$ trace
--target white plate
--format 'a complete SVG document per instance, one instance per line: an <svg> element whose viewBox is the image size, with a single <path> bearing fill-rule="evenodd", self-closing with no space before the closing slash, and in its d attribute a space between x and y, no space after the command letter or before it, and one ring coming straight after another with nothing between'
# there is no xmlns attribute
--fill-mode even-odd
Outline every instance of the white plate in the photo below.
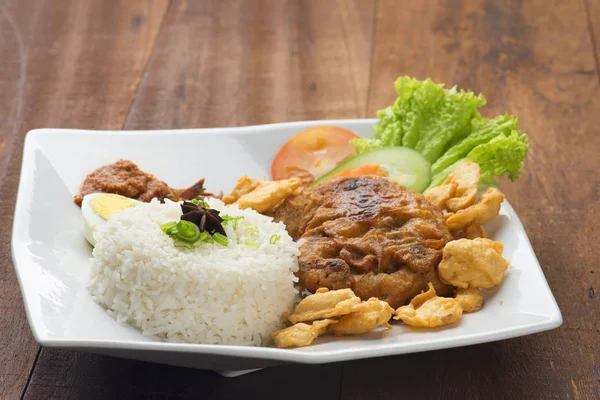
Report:
<svg viewBox="0 0 600 400"><path fill-rule="evenodd" d="M336 125L348 128L363 136L370 136L375 120L298 122L239 128L120 132L45 129L28 132L25 143L22 170L13 227L12 252L31 328L36 340L44 346L65 348L170 364L218 370L242 370L288 363L323 363L416 352L460 346L505 339L556 328L562 323L562 317L520 221L507 201L503 204L500 216L486 227L491 237L504 243L506 256L511 262L505 281L498 289L487 292L483 311L465 316L457 326L438 330L413 330L398 324L390 331L380 330L360 336L339 338L323 337L308 347L292 350L220 345L197 345L166 343L145 338L136 329L120 325L92 301L85 288L91 251L83 236L81 211L71 200L88 171L121 158L129 159L175 187L185 187L205 176L209 190L229 192L242 174L257 177L269 176L269 167L276 152L289 137L303 128L318 125Z"/></svg>

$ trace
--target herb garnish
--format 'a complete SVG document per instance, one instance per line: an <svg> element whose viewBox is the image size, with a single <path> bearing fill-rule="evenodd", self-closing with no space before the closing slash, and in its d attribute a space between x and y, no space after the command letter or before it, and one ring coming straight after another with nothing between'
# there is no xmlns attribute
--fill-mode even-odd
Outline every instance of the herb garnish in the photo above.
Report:
<svg viewBox="0 0 600 400"><path fill-rule="evenodd" d="M230 224L231 224L234 230L237 230L238 223L239 221L244 219L244 217L242 216L233 217L228 215L224 215L226 216L223 216L223 221L222 225L224 226Z"/></svg>
<svg viewBox="0 0 600 400"><path fill-rule="evenodd" d="M269 242L271 243L269 244L275 244L281 239L280 235L276 234L273 234L270 238Z"/></svg>
<svg viewBox="0 0 600 400"><path fill-rule="evenodd" d="M224 219L219 216L220 212L217 210L205 207L208 205L206 202L202 205L185 201L181 206L183 214L180 219L183 221L188 221L194 224L199 228L200 232L207 232L212 235L218 233L226 237L226 234L222 224Z"/></svg>
<svg viewBox="0 0 600 400"><path fill-rule="evenodd" d="M207 202L200 203L197 199L190 202L186 201L181 205L182 213L181 220L177 222L168 222L160 225L161 230L173 239L175 247L180 248L185 248L190 250L204 243L212 243L216 242L226 247L229 242L223 226L224 219L220 217L220 211L210 208Z"/></svg>

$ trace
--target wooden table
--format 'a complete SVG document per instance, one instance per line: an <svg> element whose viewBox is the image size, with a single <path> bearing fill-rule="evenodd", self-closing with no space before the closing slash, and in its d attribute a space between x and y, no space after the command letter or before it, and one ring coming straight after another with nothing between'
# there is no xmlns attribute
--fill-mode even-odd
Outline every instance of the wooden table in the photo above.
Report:
<svg viewBox="0 0 600 400"><path fill-rule="evenodd" d="M0 227L0 372L1 398L130 398L134 397L253 398L254 392L268 398L508 398L579 399L600 397L600 272L599 265L600 177L600 0L499 1L487 0L407 1L395 0L256 0L172 0L60 0L6 0L0 3ZM33 340L25 315L10 255L11 226L24 136L32 128L144 129L231 126L311 119L370 117L394 100L393 81L399 75L426 77L485 93L489 99L484 114L492 116L506 111L519 115L532 144L520 181L500 185L522 219L564 317L564 326L554 331L521 338L450 350L316 366L295 366L267 369L235 379L225 379L212 372L172 367L39 347Z"/></svg>

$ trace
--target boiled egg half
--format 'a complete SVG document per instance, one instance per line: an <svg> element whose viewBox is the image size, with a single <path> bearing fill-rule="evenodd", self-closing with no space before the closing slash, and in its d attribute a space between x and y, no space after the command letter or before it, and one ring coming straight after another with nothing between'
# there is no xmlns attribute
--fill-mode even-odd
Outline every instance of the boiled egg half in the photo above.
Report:
<svg viewBox="0 0 600 400"><path fill-rule="evenodd" d="M93 246L97 245L93 235L98 228L103 225L114 215L119 213L124 210L135 206L141 202L116 194L98 193L95 193L84 196L81 207L82 211L84 227L84 233L86 240Z"/></svg>

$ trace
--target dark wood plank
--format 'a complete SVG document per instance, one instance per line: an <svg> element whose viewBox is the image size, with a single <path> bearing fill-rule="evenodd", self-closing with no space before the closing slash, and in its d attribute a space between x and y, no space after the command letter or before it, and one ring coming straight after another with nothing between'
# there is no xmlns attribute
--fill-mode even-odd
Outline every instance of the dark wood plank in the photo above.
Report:
<svg viewBox="0 0 600 400"><path fill-rule="evenodd" d="M227 399L250 398L256 394L265 399L279 399L283 397L293 399L309 398L320 399L333 399L338 398L341 370L339 365L299 366L289 366L266 369L232 379L222 377L211 371L172 367L162 365L87 354L62 351L54 351L41 356L25 398L29 399L54 398L63 400L80 398L93 399L172 398L209 399Z"/></svg>
<svg viewBox="0 0 600 400"><path fill-rule="evenodd" d="M565 320L563 327L550 332L501 342L444 351L345 363L342 393L343 398L367 398L377 389L377 398L417 397L422 398L600 398L600 273L597 267L597 238L600 232L597 222L600 217L599 188L600 113L600 90L583 2L466 0L407 2L401 8L393 0L380 0L378 7L369 114L395 100L392 84L396 76L405 74L459 85L487 94L488 100L484 115L496 115L505 111L520 115L523 129L530 135L531 147L522 176L517 183L502 182L501 187L521 217Z"/></svg>
<svg viewBox="0 0 600 400"><path fill-rule="evenodd" d="M600 81L600 0L583 0L586 12L588 26L591 42L594 48L595 61L598 78Z"/></svg>
<svg viewBox="0 0 600 400"><path fill-rule="evenodd" d="M339 118L361 118L364 114L368 78L373 1L347 1L329 2L319 1L237 0L224 2L217 1L175 2L159 40L126 126L133 129L228 126L310 119Z"/></svg>
<svg viewBox="0 0 600 400"><path fill-rule="evenodd" d="M359 118L365 115L374 2L358 0L333 2L315 1L215 1L174 1L164 22L152 56L125 124L125 129L148 129L242 125L304 119ZM337 398L340 386L341 364L273 368L230 380L208 371L191 370L43 348L25 397L34 399L41 396L106 398L117 397L145 397L238 398L249 393L258 393L267 398Z"/></svg>
<svg viewBox="0 0 600 400"><path fill-rule="evenodd" d="M0 232L0 309L0 398L18 398L23 390L31 369L37 350L26 320L10 254L10 235L24 134L30 129L42 127L73 127L103 129L117 129L122 126L131 103L139 78L151 52L153 42L167 7L167 1L139 2L123 1L110 3L84 0L54 2L13 0L1 2L0 10L0 119L3 123L0 127L0 224L3 228Z"/></svg>

